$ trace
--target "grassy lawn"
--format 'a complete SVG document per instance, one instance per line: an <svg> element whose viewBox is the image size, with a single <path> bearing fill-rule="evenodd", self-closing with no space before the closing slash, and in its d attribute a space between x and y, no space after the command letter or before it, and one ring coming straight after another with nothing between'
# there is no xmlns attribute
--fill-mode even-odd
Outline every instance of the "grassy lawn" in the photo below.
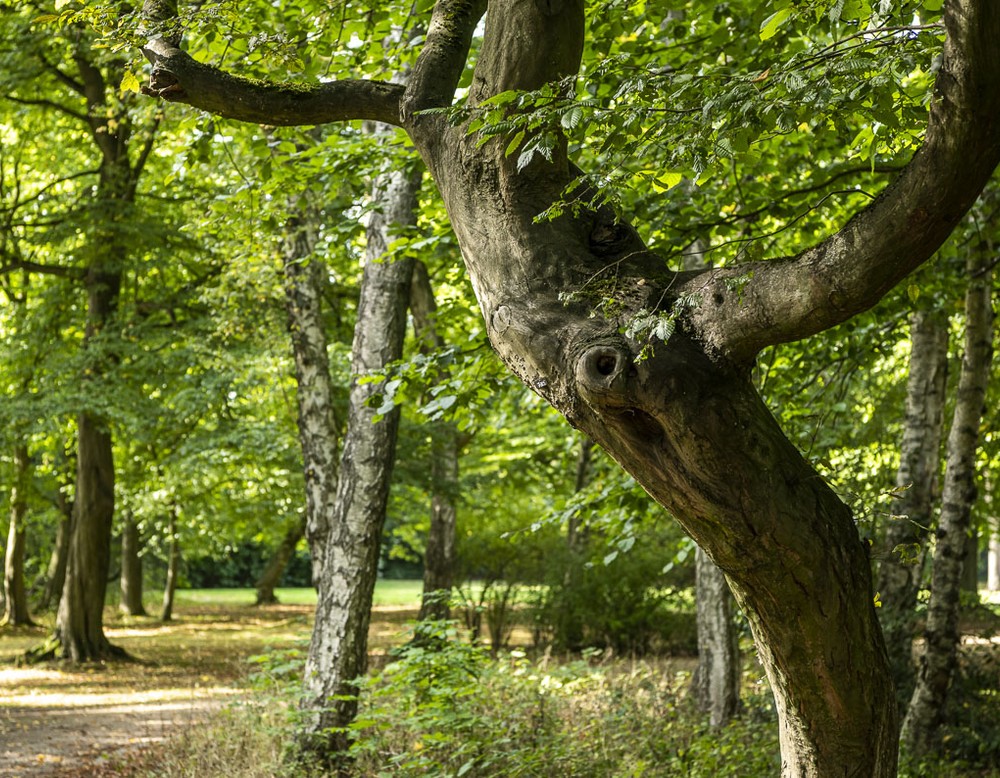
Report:
<svg viewBox="0 0 1000 778"><path fill-rule="evenodd" d="M177 606L190 605L209 605L233 607L254 605L255 591L249 588L244 589L179 589L176 593L176 602ZM373 604L377 607L396 606L419 607L422 584L421 580L378 580L376 584ZM311 588L279 588L274 592L282 605L316 605L316 591ZM154 598L154 602L158 602L158 598Z"/></svg>

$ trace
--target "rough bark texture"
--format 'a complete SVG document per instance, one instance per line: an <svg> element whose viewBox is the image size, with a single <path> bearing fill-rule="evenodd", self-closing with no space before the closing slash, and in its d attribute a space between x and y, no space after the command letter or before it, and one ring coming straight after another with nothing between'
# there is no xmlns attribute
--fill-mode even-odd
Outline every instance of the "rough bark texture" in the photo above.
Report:
<svg viewBox="0 0 1000 778"><path fill-rule="evenodd" d="M636 232L609 212L568 214L548 223L533 218L559 199L574 177L564 144L518 172L515 157L505 156L506 139L483 140L424 108L450 103L483 4L469 0L440 0L434 8L428 37L398 107L398 122L408 131L441 190L495 349L517 375L608 451L677 519L724 572L750 624L776 697L784 776L884 778L895 774L897 719L888 661L873 602L868 556L850 512L787 440L748 379L754 357L765 346L810 336L867 309L936 251L978 195L1000 160L1000 7L994 0L946 0L943 13L947 35L923 145L892 186L835 234L794 257L678 274L647 250ZM578 72L585 28L583 0L492 0L467 107L509 89L533 89ZM698 302L684 311L675 335L644 362L634 361L641 346L619 333L638 309L667 311L682 294ZM255 90L207 71L188 84L181 77L169 97L242 119L241 93L219 102L216 85L252 96ZM596 286L620 304L620 318L591 317ZM337 646L313 658L313 667L331 665ZM371 110L370 95L359 101L354 119ZM578 293L579 301L564 305L566 291Z"/></svg>
<svg viewBox="0 0 1000 778"><path fill-rule="evenodd" d="M26 541L27 495L31 473L27 445L19 444L14 447L13 459L14 467L14 484L11 489L8 537L4 563L4 613L0 625L23 626L34 624L29 614L24 573L24 562Z"/></svg>
<svg viewBox="0 0 1000 778"><path fill-rule="evenodd" d="M272 556L267 566L255 584L256 594L255 604L259 605L274 604L278 602L275 591L293 555L300 540L305 536L306 526L306 519L304 517L288 529Z"/></svg>
<svg viewBox="0 0 1000 778"><path fill-rule="evenodd" d="M395 226L414 223L419 176L395 172L379 178L374 199L382 207L372 213L367 233L366 263L364 267L352 353L352 373L348 417L334 509L322 553L316 619L306 665L307 696L304 704L311 715L306 727L304 747L334 760L349 744L344 728L354 717L357 708L356 687L351 682L365 672L367 665L367 636L380 542L394 461L399 412L397 408L375 422L375 410L367 403L380 387L360 381L364 376L377 373L401 356L414 260L386 254Z"/></svg>
<svg viewBox="0 0 1000 778"><path fill-rule="evenodd" d="M168 559L167 572L163 596L160 621L167 622L172 621L172 613L181 560L180 544L177 532L177 507L172 506L168 524Z"/></svg>
<svg viewBox="0 0 1000 778"><path fill-rule="evenodd" d="M961 577L972 506L976 498L976 456L992 357L993 317L991 306L991 276L982 256L972 255L968 262L970 281L965 302L965 327L964 352L952 424L948 438L946 467L941 513L935 537L930 600L928 606L925 633L926 648L919 662L916 685L902 728L901 745L902 751L915 755L930 753L937 749L946 710L947 696L957 664L959 599Z"/></svg>
<svg viewBox="0 0 1000 778"><path fill-rule="evenodd" d="M696 592L698 651L699 662L692 680L693 688L700 710L709 713L711 725L717 727L725 724L738 714L740 703L740 690L741 670L739 645L734 616L732 595L723 573L699 547L696 551Z"/></svg>
<svg viewBox="0 0 1000 778"><path fill-rule="evenodd" d="M120 611L132 616L145 616L146 612L143 603L143 575L142 560L139 553L142 546L138 527L133 517L129 512L124 519L121 540Z"/></svg>
<svg viewBox="0 0 1000 778"><path fill-rule="evenodd" d="M422 599L418 619L446 619L450 617L449 598L453 584L459 467L460 435L453 423L441 422L431 426L431 513L424 560ZM423 353L431 353L446 346L436 326L437 308L427 269L422 261L415 261L410 295L410 307L416 338Z"/></svg>
<svg viewBox="0 0 1000 778"><path fill-rule="evenodd" d="M917 312L912 315L910 322L911 349L905 406L905 420L896 485L901 491L893 508L894 517L887 527L879 571L877 588L883 604L879 614L884 633L901 713L912 695L914 677L912 646L915 630L915 615L926 531L933 523L932 511L939 488L940 457L946 388L948 345L948 327L945 317L927 312Z"/></svg>

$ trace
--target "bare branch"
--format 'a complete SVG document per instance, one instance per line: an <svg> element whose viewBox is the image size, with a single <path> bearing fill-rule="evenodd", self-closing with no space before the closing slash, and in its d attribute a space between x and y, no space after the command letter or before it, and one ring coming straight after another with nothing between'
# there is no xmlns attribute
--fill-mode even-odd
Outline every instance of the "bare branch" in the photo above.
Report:
<svg viewBox="0 0 1000 778"><path fill-rule="evenodd" d="M886 293L936 252L977 198L1000 161L1000 32L1000 4L993 0L948 0L945 9L946 40L924 143L898 177L871 205L856 215L839 232L795 257L731 266L687 282L685 291L698 294L703 302L692 313L692 322L704 341L719 352L743 362L752 359L764 346L803 338L833 326L875 305ZM740 291L731 294L735 281Z"/></svg>
<svg viewBox="0 0 1000 778"><path fill-rule="evenodd" d="M6 94L5 99L18 104L44 107L53 109L70 117L83 122L90 122L86 115L52 100L44 99L31 99L21 98Z"/></svg>
<svg viewBox="0 0 1000 778"><path fill-rule="evenodd" d="M173 102L183 103L217 115L236 120L280 126L308 125L350 120L373 120L400 126L400 102L404 92L404 86L379 81L347 80L315 84L280 84L253 80L233 75L197 61L162 38L150 41L142 50L153 66L149 85L143 87L143 93Z"/></svg>

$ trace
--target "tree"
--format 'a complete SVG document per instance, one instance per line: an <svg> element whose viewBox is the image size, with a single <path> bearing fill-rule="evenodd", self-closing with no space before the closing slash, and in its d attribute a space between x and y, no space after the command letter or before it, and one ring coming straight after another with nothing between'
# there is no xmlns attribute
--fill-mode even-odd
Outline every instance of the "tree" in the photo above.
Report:
<svg viewBox="0 0 1000 778"><path fill-rule="evenodd" d="M648 249L630 223L579 185L562 127L514 110L517 92L529 92L565 113L571 128L575 106L564 87L578 72L586 41L585 8L580 0L544 4L527 0L492 1L463 113L448 115L485 3L474 0L440 0L431 11L427 34L406 87L375 80L345 79L291 87L232 75L196 60L165 38L155 38L143 48L153 66L147 93L243 121L291 125L370 118L403 127L419 151L443 196L495 348L512 370L622 464L684 527L726 575L750 624L776 698L785 776L894 775L896 766L897 715L886 653L875 611L867 551L848 508L788 441L751 384L753 359L763 347L813 336L871 307L937 250L974 201L1000 159L999 56L1000 6L990 0L947 0L942 11L946 38L922 144L889 188L823 241L776 260L755 257L694 273L679 273ZM787 8L760 24L760 38L771 39L793 12ZM174 7L150 0L146 10L155 20L173 23ZM740 82L750 89L770 76L761 72ZM838 21L845 6L837 3L829 18Z"/></svg>
<svg viewBox="0 0 1000 778"><path fill-rule="evenodd" d="M967 261L969 283L965 301L965 327L964 350L953 418L947 444L947 460L940 516L935 537L930 598L924 632L926 647L920 659L917 679L902 728L902 746L909 754L922 755L935 751L940 741L940 727L944 720L948 690L957 667L959 596L968 535L972 527L971 515L977 492L977 458L979 435L992 360L993 329L991 256L982 251L972 250Z"/></svg>

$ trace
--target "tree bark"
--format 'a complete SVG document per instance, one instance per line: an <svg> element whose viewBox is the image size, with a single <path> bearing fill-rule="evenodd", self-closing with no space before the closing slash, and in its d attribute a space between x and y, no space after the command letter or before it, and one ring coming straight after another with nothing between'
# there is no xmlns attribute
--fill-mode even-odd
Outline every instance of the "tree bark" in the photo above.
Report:
<svg viewBox="0 0 1000 778"><path fill-rule="evenodd" d="M1000 534L993 528L990 538L988 557L988 576L987 587L990 592L1000 591Z"/></svg>
<svg viewBox="0 0 1000 778"><path fill-rule="evenodd" d="M960 590L974 601L978 601L978 585L979 579L978 575L979 553L979 532L975 526L971 526L967 534L965 548Z"/></svg>
<svg viewBox="0 0 1000 778"><path fill-rule="evenodd" d="M459 470L459 451L461 447L459 431L453 423L443 421L430 425L431 454L431 516L424 557L423 586L419 620L450 618L449 599L454 582L455 548ZM426 266L422 261L415 261L410 293L410 307L416 339L422 352L428 354L443 349L445 345L436 325L437 307Z"/></svg>
<svg viewBox="0 0 1000 778"><path fill-rule="evenodd" d="M143 576L142 561L139 554L142 545L138 527L130 511L124 518L121 540L120 610L131 616L147 616L143 603Z"/></svg>
<svg viewBox="0 0 1000 778"><path fill-rule="evenodd" d="M301 745L331 762L339 759L349 743L345 727L354 719L357 707L355 681L367 668L367 637L380 542L394 461L399 409L394 409L375 422L376 411L368 402L379 390L378 385L361 381L366 375L376 374L401 357L413 265L413 258L386 254L396 228L414 222L420 175L392 172L377 181L374 200L382 206L371 214L352 354L352 380L350 389L348 419L334 509L327 538L321 545L322 568L319 576L316 618L306 665L307 694L304 705L309 714Z"/></svg>
<svg viewBox="0 0 1000 778"><path fill-rule="evenodd" d="M165 622L171 621L175 598L176 587L179 575L181 557L180 544L177 529L177 506L171 506L168 522L168 560L166 580L164 588L160 621Z"/></svg>
<svg viewBox="0 0 1000 778"><path fill-rule="evenodd" d="M967 265L970 277L965 303L965 325L964 352L953 418L947 445L947 459L941 513L935 537L931 589L925 632L926 649L919 663L916 686L902 727L901 747L905 754L920 755L930 753L937 749L944 720L948 693L957 664L959 599L961 577L972 507L976 497L976 457L985 397L990 374L993 337L991 299L991 277L985 257L976 252L970 256Z"/></svg>
<svg viewBox="0 0 1000 778"><path fill-rule="evenodd" d="M14 468L14 484L11 488L8 539L5 553L4 576L4 613L0 625L17 626L26 626L34 624L29 614L24 573L24 563L26 540L26 523L28 509L27 494L31 476L30 461L26 443L15 444L13 456Z"/></svg>
<svg viewBox="0 0 1000 778"><path fill-rule="evenodd" d="M701 548L697 548L695 558L698 656L699 662L691 682L700 710L709 713L711 726L722 727L738 714L740 705L741 664L732 595L723 573L708 557Z"/></svg>
<svg viewBox="0 0 1000 778"><path fill-rule="evenodd" d="M326 282L327 268L321 258L313 254L315 215L308 202L286 222L281 252L285 282L285 301L296 371L299 439L302 448L306 493L305 533L309 544L314 585L319 586L326 544L331 530L331 519L336 493L340 426L334 412L326 332L323 324L322 291Z"/></svg>
<svg viewBox="0 0 1000 778"><path fill-rule="evenodd" d="M887 526L877 586L882 604L879 614L883 629L901 713L905 710L913 691L914 677L912 647L915 630L916 607L927 530L933 525L933 508L938 488L947 373L948 329L945 317L921 310L913 314L910 320L911 349L905 406L905 418L896 483L898 501L894 507L895 516Z"/></svg>
<svg viewBox="0 0 1000 778"><path fill-rule="evenodd" d="M306 518L304 517L292 526L288 530L269 561L268 565L255 584L256 592L256 605L277 604L278 600L275 591L293 555L300 540L305 536L306 528Z"/></svg>

